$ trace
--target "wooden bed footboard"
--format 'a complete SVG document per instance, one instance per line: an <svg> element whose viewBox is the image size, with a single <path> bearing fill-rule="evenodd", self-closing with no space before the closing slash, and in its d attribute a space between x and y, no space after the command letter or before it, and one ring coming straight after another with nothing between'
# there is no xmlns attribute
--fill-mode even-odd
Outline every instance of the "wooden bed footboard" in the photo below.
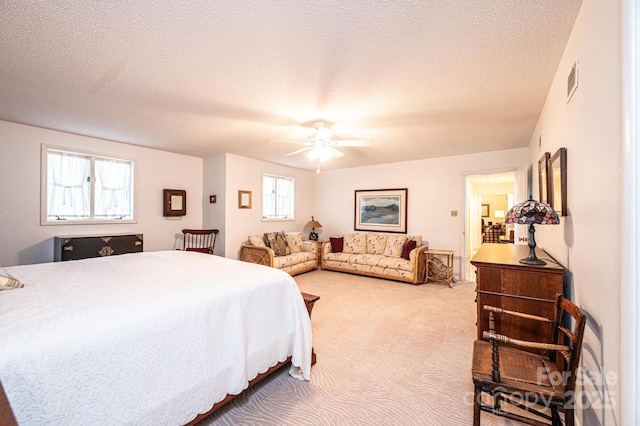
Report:
<svg viewBox="0 0 640 426"><path fill-rule="evenodd" d="M17 426L17 422L9 405L6 395L0 381L0 425L7 426Z"/></svg>
<svg viewBox="0 0 640 426"><path fill-rule="evenodd" d="M0 381L0 425L5 426L19 426L14 416L3 388ZM207 412L199 415L193 420L186 425L188 426L194 425L221 408L239 395L227 395L223 400L213 405L211 409ZM250 388L271 374L277 371L284 366L290 363L292 357L288 357L285 361L279 363L270 368L264 373L260 374L250 381L247 388L243 392ZM317 296L305 293L301 293L303 297L309 315L310 317L315 302L320 298ZM312 365L316 363L316 355L312 348Z"/></svg>

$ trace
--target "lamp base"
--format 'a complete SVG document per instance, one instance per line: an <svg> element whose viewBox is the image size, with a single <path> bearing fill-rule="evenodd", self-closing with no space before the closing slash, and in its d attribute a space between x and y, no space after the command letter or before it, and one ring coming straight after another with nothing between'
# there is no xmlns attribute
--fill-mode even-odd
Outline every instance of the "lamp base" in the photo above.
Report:
<svg viewBox="0 0 640 426"><path fill-rule="evenodd" d="M520 263L530 265L537 265L539 266L548 264L547 262L538 258L535 253L536 244L535 239L535 229L532 223L529 226L529 239L528 243L529 249L529 254L527 258L521 259L519 261Z"/></svg>
<svg viewBox="0 0 640 426"><path fill-rule="evenodd" d="M519 260L519 263L531 265L545 265L548 263L534 256L534 258L529 257L522 259Z"/></svg>
<svg viewBox="0 0 640 426"><path fill-rule="evenodd" d="M318 240L318 234L316 232L312 231L309 235L309 240L316 241Z"/></svg>

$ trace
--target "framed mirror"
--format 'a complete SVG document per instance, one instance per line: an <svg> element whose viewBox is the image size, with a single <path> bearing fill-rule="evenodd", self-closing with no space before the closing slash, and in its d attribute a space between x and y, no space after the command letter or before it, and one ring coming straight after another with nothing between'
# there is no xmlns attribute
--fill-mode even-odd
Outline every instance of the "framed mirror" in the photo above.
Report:
<svg viewBox="0 0 640 426"><path fill-rule="evenodd" d="M163 189L163 209L165 217L182 216L186 215L186 190L181 190Z"/></svg>
<svg viewBox="0 0 640 426"><path fill-rule="evenodd" d="M560 148L549 160L550 187L552 194L550 204L559 216L567 216L567 165L566 148Z"/></svg>
<svg viewBox="0 0 640 426"><path fill-rule="evenodd" d="M250 191L239 190L238 193L238 208L243 209L251 209L252 207L252 192Z"/></svg>
<svg viewBox="0 0 640 426"><path fill-rule="evenodd" d="M539 190L539 201L545 204L550 204L551 202L549 195L550 182L549 177L548 169L550 154L549 152L545 152L543 156L539 159L538 164Z"/></svg>

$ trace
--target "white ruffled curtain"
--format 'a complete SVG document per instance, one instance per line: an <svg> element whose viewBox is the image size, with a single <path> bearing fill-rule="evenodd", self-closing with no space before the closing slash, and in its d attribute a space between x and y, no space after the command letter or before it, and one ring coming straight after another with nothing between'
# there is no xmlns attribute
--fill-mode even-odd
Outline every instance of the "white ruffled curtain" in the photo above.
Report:
<svg viewBox="0 0 640 426"><path fill-rule="evenodd" d="M96 159L95 164L95 173L96 177L94 215L97 218L126 218L131 217L131 170L131 163L107 159Z"/></svg>
<svg viewBox="0 0 640 426"><path fill-rule="evenodd" d="M277 190L276 189L277 199L277 218L293 218L293 203L291 202L292 198L293 190L293 184L292 180L280 178L276 180Z"/></svg>
<svg viewBox="0 0 640 426"><path fill-rule="evenodd" d="M47 193L48 217L64 219L86 219L90 217L90 184L89 179L91 162L89 157L82 156L61 152L49 152L47 156L48 167L48 189Z"/></svg>
<svg viewBox="0 0 640 426"><path fill-rule="evenodd" d="M263 178L263 218L278 219L293 218L293 180L274 176L265 176Z"/></svg>
<svg viewBox="0 0 640 426"><path fill-rule="evenodd" d="M269 176L263 176L263 218L275 218L275 177Z"/></svg>

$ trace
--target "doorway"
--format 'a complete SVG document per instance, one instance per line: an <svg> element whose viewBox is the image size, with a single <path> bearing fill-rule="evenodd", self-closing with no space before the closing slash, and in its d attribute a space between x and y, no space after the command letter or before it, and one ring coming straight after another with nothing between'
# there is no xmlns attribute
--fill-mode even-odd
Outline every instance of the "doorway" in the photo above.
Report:
<svg viewBox="0 0 640 426"><path fill-rule="evenodd" d="M483 231L489 226L504 224L506 213L514 204L514 198L516 183L516 172L503 172L502 173L470 174L465 176L465 208L464 269L463 273L466 280L474 280L470 261L483 243ZM514 225L504 225L504 237L500 241L506 243L512 243L509 237Z"/></svg>

